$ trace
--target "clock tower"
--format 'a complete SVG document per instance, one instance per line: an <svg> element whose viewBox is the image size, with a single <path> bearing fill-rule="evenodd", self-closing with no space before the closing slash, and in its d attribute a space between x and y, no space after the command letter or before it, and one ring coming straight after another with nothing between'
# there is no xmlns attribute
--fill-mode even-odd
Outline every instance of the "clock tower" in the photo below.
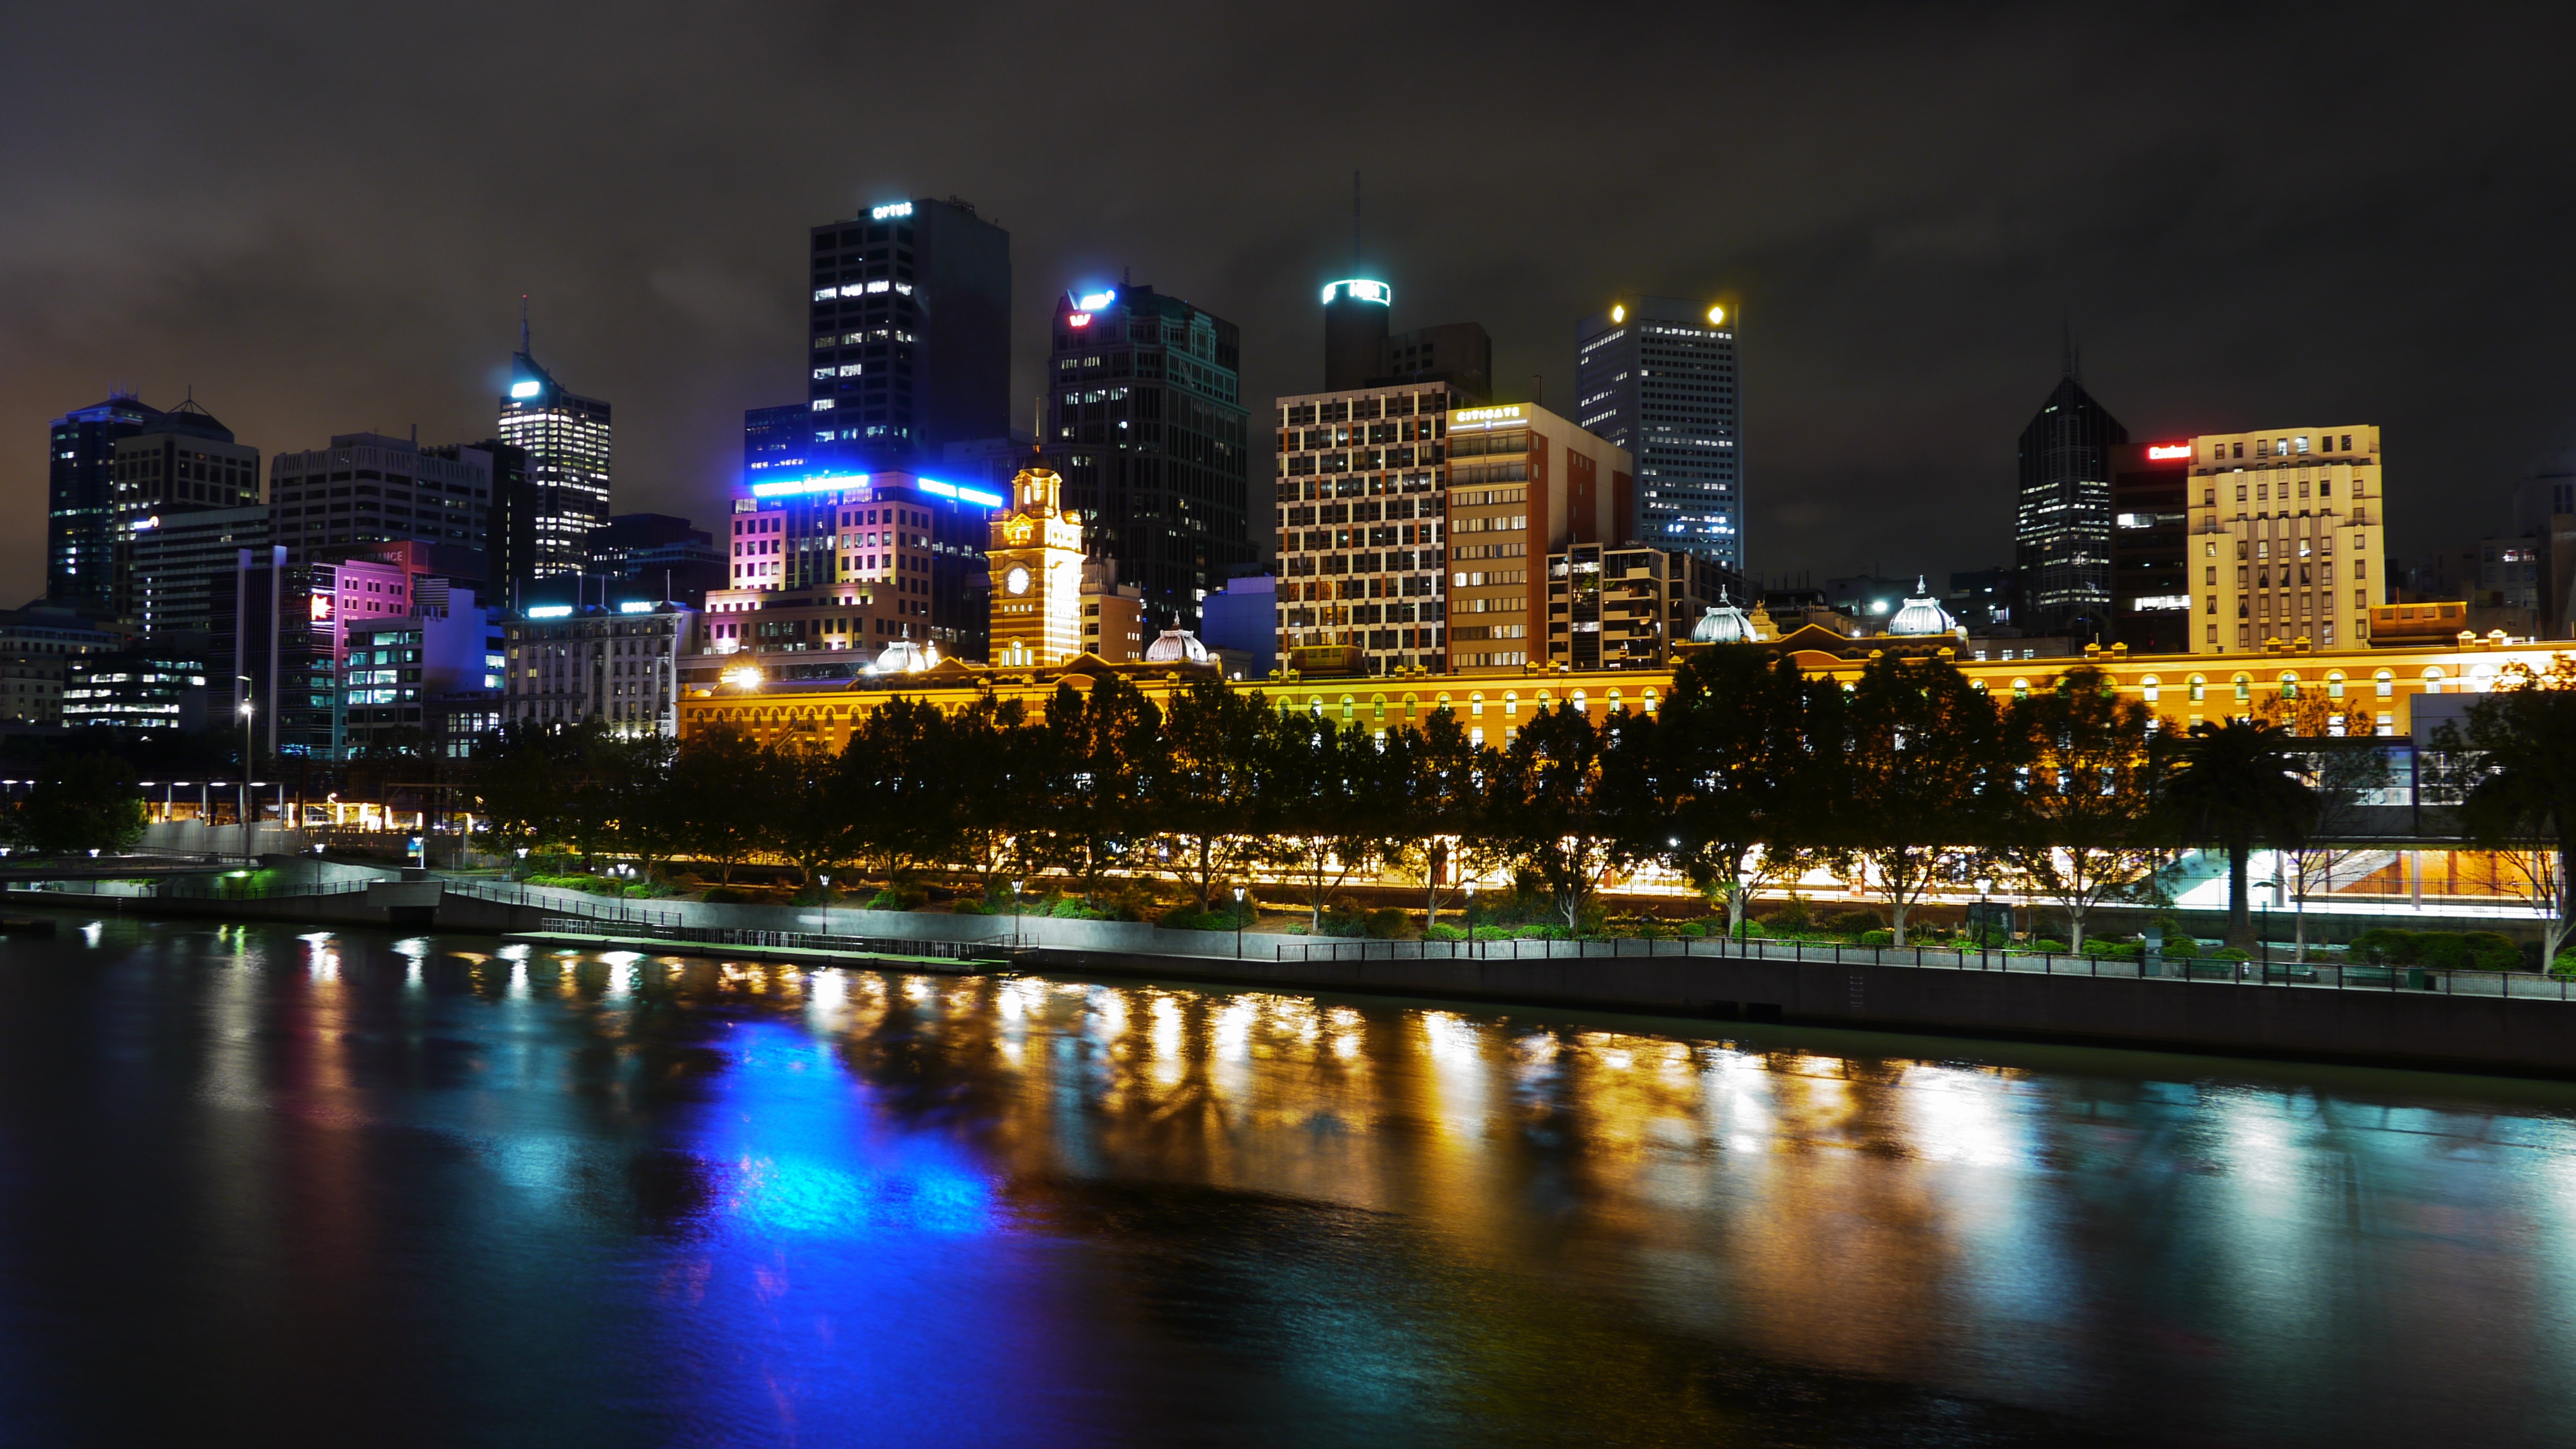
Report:
<svg viewBox="0 0 2576 1449"><path fill-rule="evenodd" d="M1044 467L1031 467L1014 476L1012 508L991 518L987 555L991 571L990 662L999 667L1051 666L1069 662L1081 652L1081 569L1083 560L1081 515L1061 509L1061 476Z"/></svg>

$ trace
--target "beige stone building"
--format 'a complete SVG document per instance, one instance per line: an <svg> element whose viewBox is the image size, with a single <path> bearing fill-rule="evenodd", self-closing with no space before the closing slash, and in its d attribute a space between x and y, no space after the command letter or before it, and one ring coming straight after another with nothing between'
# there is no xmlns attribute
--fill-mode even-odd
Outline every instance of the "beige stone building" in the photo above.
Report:
<svg viewBox="0 0 2576 1449"><path fill-rule="evenodd" d="M2328 428L2285 428L2199 436L2192 439L2186 567L2196 602L2191 648L2197 654L2238 653L2303 640L2322 650L2366 644L2370 609L2388 598L2383 531L2386 485L2379 428L2365 424Z"/></svg>

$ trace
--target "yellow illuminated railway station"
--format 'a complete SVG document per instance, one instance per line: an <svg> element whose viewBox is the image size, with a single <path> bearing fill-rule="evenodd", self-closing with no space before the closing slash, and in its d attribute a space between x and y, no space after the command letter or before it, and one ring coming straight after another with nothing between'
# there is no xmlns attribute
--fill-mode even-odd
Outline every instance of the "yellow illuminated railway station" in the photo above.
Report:
<svg viewBox="0 0 2576 1449"><path fill-rule="evenodd" d="M1759 614L1732 613L1730 627L1704 634L1784 652L1808 673L1853 680L1878 653L1951 658L1975 685L2003 699L2043 689L2068 668L2092 665L2175 727L2257 715L2283 696L2319 700L2332 733L2405 737L2413 734L2421 701L2484 693L2519 667L2545 673L2555 649L2550 644L2456 633L2456 606L2425 604L2370 609L2369 644L2322 649L2305 639L2278 640L2233 654L2130 655L2121 646L2053 659L1985 660L1958 657L1959 636L1948 632L1854 638L1810 622L1780 634ZM763 739L797 734L837 749L856 720L899 695L955 710L987 697L1039 707L1061 687L1085 689L1104 677L1125 676L1157 702L1194 679L1223 677L1212 665L1166 662L1115 665L1080 650L1078 517L1061 511L1055 474L1031 468L1014 479L1014 507L993 521L993 665L950 660L924 671L839 681L761 683L753 676L695 693L679 705L681 734L726 727ZM1398 677L1314 678L1288 674L1231 685L1373 732L1415 724L1444 706L1486 743L1500 744L1535 713L1565 702L1599 720L1615 710L1654 710L1673 685L1671 667L1576 672L1559 665L1533 664L1514 668Z"/></svg>

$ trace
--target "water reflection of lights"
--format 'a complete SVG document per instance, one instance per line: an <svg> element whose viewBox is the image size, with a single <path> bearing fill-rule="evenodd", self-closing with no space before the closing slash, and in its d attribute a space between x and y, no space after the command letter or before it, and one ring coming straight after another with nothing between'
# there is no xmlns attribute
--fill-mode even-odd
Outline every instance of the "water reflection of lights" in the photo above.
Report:
<svg viewBox="0 0 2576 1449"><path fill-rule="evenodd" d="M2006 1119L2003 1082L1989 1073L1920 1064L1905 1068L1898 1081L1911 1129L1911 1148L1926 1160L1989 1167L2015 1166L2024 1156Z"/></svg>
<svg viewBox="0 0 2576 1449"><path fill-rule="evenodd" d="M94 920L81 927L81 934L86 945L94 947L100 943L105 922Z"/></svg>
<svg viewBox="0 0 2576 1449"><path fill-rule="evenodd" d="M495 954L501 959L523 962L530 956L531 948L525 943L511 943L501 946Z"/></svg>

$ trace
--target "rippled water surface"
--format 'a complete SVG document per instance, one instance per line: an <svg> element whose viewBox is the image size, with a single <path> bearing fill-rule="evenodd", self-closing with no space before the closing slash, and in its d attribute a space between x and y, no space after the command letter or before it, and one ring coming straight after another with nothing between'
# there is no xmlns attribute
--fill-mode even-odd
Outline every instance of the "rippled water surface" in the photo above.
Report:
<svg viewBox="0 0 2576 1449"><path fill-rule="evenodd" d="M490 940L65 918L59 939L0 941L0 1443L504 1444L2576 1444L2576 1091L2558 1086L1768 1028L1065 980L921 977L501 948Z"/></svg>

